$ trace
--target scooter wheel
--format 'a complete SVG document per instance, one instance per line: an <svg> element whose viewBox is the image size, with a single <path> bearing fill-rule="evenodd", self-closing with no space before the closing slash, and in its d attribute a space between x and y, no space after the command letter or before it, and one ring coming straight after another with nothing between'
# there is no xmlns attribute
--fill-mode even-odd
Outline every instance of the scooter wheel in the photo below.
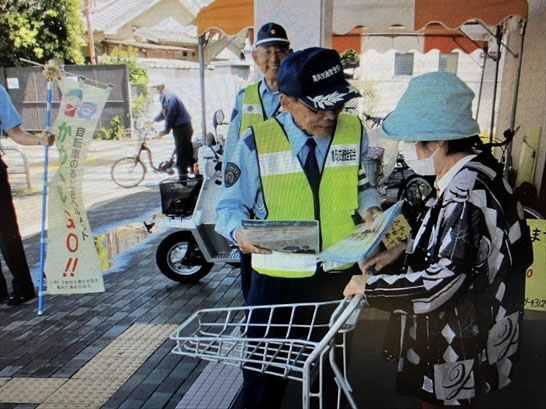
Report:
<svg viewBox="0 0 546 409"><path fill-rule="evenodd" d="M156 262L161 272L170 279L182 283L195 283L209 273L214 264L206 261L193 236L190 231L177 231L166 236L159 245L156 252Z"/></svg>

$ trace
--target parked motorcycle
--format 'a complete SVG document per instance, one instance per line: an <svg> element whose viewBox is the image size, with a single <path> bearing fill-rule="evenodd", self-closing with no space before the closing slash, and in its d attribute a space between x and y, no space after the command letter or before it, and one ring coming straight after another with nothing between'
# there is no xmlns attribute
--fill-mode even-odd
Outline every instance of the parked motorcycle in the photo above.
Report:
<svg viewBox="0 0 546 409"><path fill-rule="evenodd" d="M239 251L234 244L215 231L216 216L215 207L223 179L221 169L221 151L205 143L198 153L199 173L195 173L195 177L182 182L175 178L166 179L160 183L160 189L162 208L162 212L173 221L180 220L180 226L178 230L167 235L160 243L156 252L156 262L160 270L166 277L181 283L194 283L207 275L216 263L238 265L240 261ZM218 133L218 126L225 125L223 112L219 109L213 116L214 140L220 146L221 137Z"/></svg>

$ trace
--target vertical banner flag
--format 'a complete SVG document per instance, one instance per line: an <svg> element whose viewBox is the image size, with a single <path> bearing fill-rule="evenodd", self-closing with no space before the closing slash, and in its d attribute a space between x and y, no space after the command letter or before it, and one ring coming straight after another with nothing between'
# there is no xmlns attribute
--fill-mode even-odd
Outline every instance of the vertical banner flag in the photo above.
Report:
<svg viewBox="0 0 546 409"><path fill-rule="evenodd" d="M524 304L526 309L546 312L546 220L541 220L527 219L527 223L530 228L531 239L533 246L533 253L534 258L533 263L527 270L526 275L526 284Z"/></svg>
<svg viewBox="0 0 546 409"><path fill-rule="evenodd" d="M98 122L112 87L101 88L87 84L82 80L65 77L58 83L61 89L62 97L58 115L51 132L56 135L55 144L59 155L59 169L51 181L49 191L48 218L48 251L44 270L46 275L48 286L47 291L51 294L61 294L103 292L104 288L101 268L91 229L88 220L82 197L82 183L86 156Z"/></svg>

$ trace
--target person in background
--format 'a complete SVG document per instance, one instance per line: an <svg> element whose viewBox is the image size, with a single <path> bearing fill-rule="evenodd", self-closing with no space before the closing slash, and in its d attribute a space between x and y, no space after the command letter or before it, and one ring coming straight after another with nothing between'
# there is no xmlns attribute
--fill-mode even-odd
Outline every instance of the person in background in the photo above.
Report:
<svg viewBox="0 0 546 409"><path fill-rule="evenodd" d="M186 182L188 175L188 170L192 171L195 160L193 156L193 148L192 139L193 131L192 120L190 115L179 96L172 91L166 88L164 84L159 84L151 86L160 92L159 98L161 106L161 110L154 119L154 122L164 121L164 129L156 136L159 140L165 135L169 134L172 130L176 154L176 166L178 171L180 182Z"/></svg>
<svg viewBox="0 0 546 409"><path fill-rule="evenodd" d="M416 396L419 408L471 408L480 394L505 387L511 382L521 336L526 270L533 260L530 235L521 206L503 175L502 168L479 138L479 126L472 116L471 104L475 93L455 75L444 72L433 72L413 78L394 111L383 120L379 131L388 138L402 142L402 151L407 164L420 175L435 175L437 194L427 205L429 209L407 242L370 258L362 264L362 274L353 277L343 293L348 298L363 293L369 306L401 313L399 362L396 386L398 394ZM403 255L405 260L399 273L381 274L382 270Z"/></svg>
<svg viewBox="0 0 546 409"><path fill-rule="evenodd" d="M0 302L6 302L10 305L16 305L35 298L35 290L26 257L18 225L16 212L14 207L12 193L8 178L7 165L3 160L1 152L3 148L0 141L0 249L3 257L13 277L12 282L12 291L8 294L7 284L4 276L0 273ZM0 85L0 135L6 135L20 145L53 145L55 137L43 131L39 137L22 130L22 119L12 102L4 87Z"/></svg>
<svg viewBox="0 0 546 409"><path fill-rule="evenodd" d="M233 154L239 139L247 128L260 123L277 115L280 109L280 94L278 88L278 73L282 60L292 52L286 31L281 25L271 22L265 24L259 29L252 54L254 61L263 75L263 79L242 89L237 95L231 118L224 149L223 169ZM240 270L241 286L244 299L246 300L250 286L251 274L250 255L241 254L241 265Z"/></svg>
<svg viewBox="0 0 546 409"><path fill-rule="evenodd" d="M216 230L235 243L244 254L251 254L252 279L246 303L250 306L338 300L343 289L353 274L359 270L355 263L331 265L317 263L315 254L299 254L275 252L245 240L240 229L241 221L251 217L268 220L317 220L319 223L321 250L341 239L355 227L354 217L356 212L370 224L381 213L379 193L370 187L364 174L363 159L368 147L367 135L358 117L342 113L345 102L361 95L345 80L339 55L334 49L310 48L289 54L282 62L278 76L282 113L246 130L226 166L223 189L216 207L218 216ZM280 408L287 380L244 369L243 408ZM326 407L336 407L337 389L331 373L325 373L324 380ZM262 335L249 331L249 337Z"/></svg>

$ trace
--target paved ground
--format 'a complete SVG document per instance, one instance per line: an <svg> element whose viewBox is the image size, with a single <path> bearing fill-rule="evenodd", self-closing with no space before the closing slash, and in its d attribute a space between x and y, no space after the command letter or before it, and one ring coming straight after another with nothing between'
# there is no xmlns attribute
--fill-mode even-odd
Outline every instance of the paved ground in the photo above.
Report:
<svg viewBox="0 0 546 409"><path fill-rule="evenodd" d="M130 190L119 188L110 180L108 169L114 159L133 148L131 143L92 142L83 190L91 226L95 234L107 234L118 239L117 246L112 246L112 266L104 273L106 292L97 294L45 296L44 315L37 316L37 302L32 302L16 307L0 306L0 409L76 409L203 408L214 409L236 407L240 378L238 370L169 353L174 344L169 338L170 333L194 311L213 306L235 306L241 304L237 269L221 265L195 285L181 285L163 277L155 265L155 249L170 225L159 213L160 201L157 184L163 175L149 175L142 186ZM350 377L359 407L377 409L412 408L412 402L395 396L393 386L395 367L381 359L380 350L386 323L384 313L366 309L356 330ZM546 314L529 311L526 315L522 361L517 369L520 376L513 385L481 402L481 407L493 409L546 408L544 389L546 382ZM38 267L41 190L41 169L37 162L42 155L41 147L25 149L30 157L33 189L29 190L23 175L14 174L12 179L20 221L29 260L36 276ZM292 385L287 393L284 409L299 408L300 394L297 385ZM167 156L171 146L168 138L153 142L159 157ZM143 231L143 220L157 221L152 234ZM52 165L54 170L55 152L51 151ZM17 172L16 163L10 169Z"/></svg>

